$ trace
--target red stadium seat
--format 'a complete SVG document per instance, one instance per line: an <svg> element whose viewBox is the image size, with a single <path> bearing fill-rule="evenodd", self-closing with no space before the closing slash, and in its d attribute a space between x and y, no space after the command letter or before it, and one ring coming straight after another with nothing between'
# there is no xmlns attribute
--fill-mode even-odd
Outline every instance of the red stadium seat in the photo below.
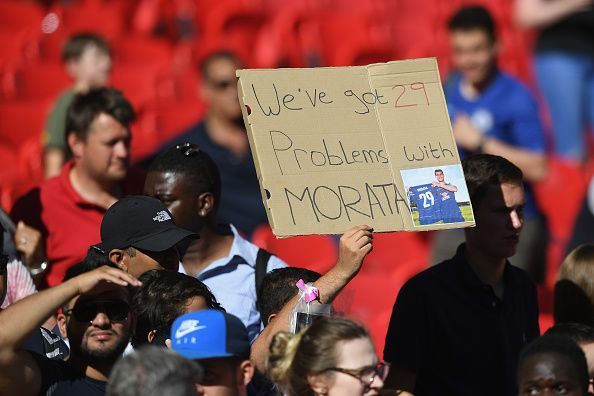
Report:
<svg viewBox="0 0 594 396"><path fill-rule="evenodd" d="M260 247L265 249L276 255L292 266L304 267L313 270L324 273L335 264L337 257L337 246L335 241L330 236L316 235L299 236L280 239L276 238L268 225L262 225L255 229L252 236L252 242Z"/></svg>
<svg viewBox="0 0 594 396"><path fill-rule="evenodd" d="M43 18L43 11L41 7L33 2L28 2L12 0L4 0L0 2L0 29L6 32L16 33L24 31L39 31L41 27L41 23Z"/></svg>
<svg viewBox="0 0 594 396"><path fill-rule="evenodd" d="M119 63L131 65L131 64L140 65L148 63L151 64L157 64L170 65L173 57L173 48L167 41L135 36L130 36L123 40L117 40L112 43L115 61Z"/></svg>
<svg viewBox="0 0 594 396"><path fill-rule="evenodd" d="M159 64L146 64L141 67L131 64L116 64L113 70L110 80L110 85L123 91L124 94L133 104L137 108L146 106L148 104L153 104L160 100L169 101L174 99L175 95L174 81L168 69Z"/></svg>
<svg viewBox="0 0 594 396"><path fill-rule="evenodd" d="M32 64L19 68L16 73L16 90L15 97L22 100L53 100L63 91L69 87L72 83L67 74L62 64L56 63L39 62L39 63Z"/></svg>
<svg viewBox="0 0 594 396"><path fill-rule="evenodd" d="M124 10L126 6L125 2L111 1L85 1L59 7L54 10L61 22L61 27L70 34L85 32L90 32L102 35L105 39L112 40L121 37L125 30L124 23Z"/></svg>
<svg viewBox="0 0 594 396"><path fill-rule="evenodd" d="M36 139L40 141L44 123L49 107L50 102L47 101L43 102L24 102L0 104L0 143L7 147L11 147L16 153L23 144L31 139Z"/></svg>

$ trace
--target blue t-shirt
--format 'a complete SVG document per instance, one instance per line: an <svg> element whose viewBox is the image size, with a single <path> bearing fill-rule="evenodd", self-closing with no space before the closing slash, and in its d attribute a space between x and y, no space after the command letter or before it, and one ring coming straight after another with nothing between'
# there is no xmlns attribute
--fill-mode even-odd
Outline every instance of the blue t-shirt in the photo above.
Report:
<svg viewBox="0 0 594 396"><path fill-rule="evenodd" d="M409 197L411 204L415 203L419 214L419 221L420 225L423 225L435 223L441 220L441 199L438 197L436 188L430 183L410 187Z"/></svg>
<svg viewBox="0 0 594 396"><path fill-rule="evenodd" d="M518 80L504 72L497 72L493 79L480 96L472 100L468 100L462 96L460 88L462 79L460 73L452 75L445 87L445 94L450 116L453 123L458 115L463 114L467 115L475 127L484 134L515 147L539 153L543 153L546 149L544 132L540 120L536 102L528 89ZM526 189L526 206L524 210L524 215L526 219L534 218L539 214L534 197L529 185L525 185ZM459 148L461 159L465 158L469 153Z"/></svg>
<svg viewBox="0 0 594 396"><path fill-rule="evenodd" d="M441 187L434 187L437 195L437 199L441 201L441 217L444 223L464 222L464 220L457 202L455 198L455 193L451 191L445 189Z"/></svg>

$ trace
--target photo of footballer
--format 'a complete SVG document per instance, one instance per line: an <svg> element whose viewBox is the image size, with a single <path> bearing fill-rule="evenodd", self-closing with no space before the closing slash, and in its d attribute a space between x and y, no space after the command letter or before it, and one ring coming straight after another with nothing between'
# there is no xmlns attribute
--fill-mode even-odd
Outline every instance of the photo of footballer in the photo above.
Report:
<svg viewBox="0 0 594 396"><path fill-rule="evenodd" d="M446 166L402 170L401 174L410 204L413 223L414 227L427 225L466 222L472 222L474 218L466 185L460 165L450 165Z"/></svg>

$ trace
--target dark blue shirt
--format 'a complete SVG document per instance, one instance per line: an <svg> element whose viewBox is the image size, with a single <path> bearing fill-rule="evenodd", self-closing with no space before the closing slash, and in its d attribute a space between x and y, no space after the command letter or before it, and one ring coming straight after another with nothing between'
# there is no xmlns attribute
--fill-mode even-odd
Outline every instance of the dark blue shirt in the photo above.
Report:
<svg viewBox="0 0 594 396"><path fill-rule="evenodd" d="M487 136L518 148L544 154L546 147L546 142L536 102L527 88L518 80L504 72L497 72L480 96L472 100L467 100L462 94L460 89L462 78L460 74L455 74L451 76L445 88L445 95L450 116L453 124L458 115L464 114L469 117L474 127ZM532 190L526 185L526 206L524 210L525 219L530 219L535 217L539 214ZM469 153L463 149L459 149L461 158L464 159Z"/></svg>
<svg viewBox="0 0 594 396"><path fill-rule="evenodd" d="M441 220L441 199L438 199L436 188L430 183L410 187L410 193L409 197L411 204L415 202L419 215L419 224L422 225L432 224Z"/></svg>
<svg viewBox="0 0 594 396"><path fill-rule="evenodd" d="M481 282L465 259L463 243L454 257L424 271L409 280L399 292L391 317L384 350L384 359L392 364L393 368L416 372L415 396L516 396L516 369L519 353L525 344L539 336L537 296L536 288L525 271L506 263L504 271L504 284L503 299L498 298L492 287Z"/></svg>
<svg viewBox="0 0 594 396"><path fill-rule="evenodd" d="M441 202L441 218L444 223L464 222L464 219L455 197L455 193L451 191L445 189L441 187L435 187L436 195L436 199Z"/></svg>
<svg viewBox="0 0 594 396"><path fill-rule="evenodd" d="M201 121L190 129L166 144L164 148L187 142L196 144L213 158L219 169L221 180L221 196L218 217L219 222L234 225L249 236L256 226L268 222L263 204L255 167L251 153L247 154L244 159L239 159L228 149L214 142L207 133L205 121Z"/></svg>

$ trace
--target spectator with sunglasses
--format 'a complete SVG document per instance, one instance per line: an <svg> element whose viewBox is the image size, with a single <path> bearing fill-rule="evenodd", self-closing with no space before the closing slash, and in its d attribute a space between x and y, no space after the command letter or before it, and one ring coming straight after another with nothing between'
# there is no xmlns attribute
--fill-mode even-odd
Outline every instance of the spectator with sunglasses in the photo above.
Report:
<svg viewBox="0 0 594 396"><path fill-rule="evenodd" d="M236 71L242 67L242 63L236 55L228 51L218 51L207 56L201 65L200 70L202 77L199 91L203 100L207 105L207 112L204 118L191 128L163 146L165 148L188 142L199 145L202 150L209 154L217 165L221 176L222 195L219 204L219 217L222 223L232 223L249 237L256 226L268 222L262 201L261 194L238 99Z"/></svg>
<svg viewBox="0 0 594 396"><path fill-rule="evenodd" d="M115 268L102 267L73 278L57 286L32 295L16 303L0 313L0 394L28 396L28 395L51 394L56 396L73 395L105 395L106 383L113 366L124 350L134 327L134 318L130 311L130 296L127 286L139 287L141 283L131 275ZM22 346L27 337L39 328L45 319L62 306L66 307L64 314L68 317L66 326L72 352L66 362L50 360L46 357L25 351Z"/></svg>
<svg viewBox="0 0 594 396"><path fill-rule="evenodd" d="M294 334L282 332L275 335L270 347L269 366L269 374L272 379L283 391L286 396L334 395L349 396L377 395L383 387L383 381L387 375L389 366L385 363L379 362L374 346L366 329L360 325L348 319L322 317L300 333Z"/></svg>
<svg viewBox="0 0 594 396"><path fill-rule="evenodd" d="M222 201L221 182L217 165L207 153L197 146L189 143L168 148L154 160L149 169L145 183L145 194L158 199L169 209L175 222L184 228L200 235L200 239L190 240L178 271L197 278L208 286L226 311L240 318L248 330L251 341L256 337L260 329L260 317L256 305L256 284L258 280L257 273L262 275L271 270L288 266L282 260L262 250L242 237L234 225L220 225L218 211Z"/></svg>

